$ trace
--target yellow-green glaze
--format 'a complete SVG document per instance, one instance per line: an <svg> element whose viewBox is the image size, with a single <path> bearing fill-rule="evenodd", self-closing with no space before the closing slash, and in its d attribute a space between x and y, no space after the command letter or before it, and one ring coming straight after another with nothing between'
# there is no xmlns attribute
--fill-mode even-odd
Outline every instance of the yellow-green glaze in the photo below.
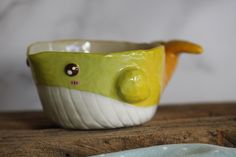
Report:
<svg viewBox="0 0 236 157"><path fill-rule="evenodd" d="M29 54L28 56L36 83L40 85L65 87L67 88L91 92L129 103L137 106L141 106L145 107L155 105L159 102L160 96L163 86L165 59L165 53L164 46L161 45L154 48L146 50L132 50L123 52L101 53L67 52L59 52L45 51L34 54ZM71 77L65 74L64 70L65 66L70 63L78 64L80 70L78 75ZM71 84L71 81L79 81L78 85Z"/></svg>
<svg viewBox="0 0 236 157"><path fill-rule="evenodd" d="M121 97L126 101L132 103L138 102L142 101L146 99L150 96L150 86L148 83L148 79L144 71L140 69L134 68L127 68L123 70L118 78L117 85L118 92Z"/></svg>

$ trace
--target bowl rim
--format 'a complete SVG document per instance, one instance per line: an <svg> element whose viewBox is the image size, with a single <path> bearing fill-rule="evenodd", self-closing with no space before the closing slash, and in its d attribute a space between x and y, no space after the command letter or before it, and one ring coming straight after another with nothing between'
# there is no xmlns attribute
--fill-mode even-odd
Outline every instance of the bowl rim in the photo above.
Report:
<svg viewBox="0 0 236 157"><path fill-rule="evenodd" d="M134 51L145 50L145 51L158 48L160 47L164 47L164 43L166 43L162 41L144 42L132 42L128 41L110 40L102 40L84 39L61 39L57 40L45 41L40 41L34 42L27 47L27 56L47 51L48 52L76 52L76 53L80 52L90 54L103 54L118 53L130 51ZM68 46L78 44L97 44L97 46L110 44L111 47L118 45L119 46L125 46L127 49L111 51L107 50L103 51L96 51L84 52L83 50L81 51L74 51L58 50L53 48L54 45L58 45L63 46L61 45ZM44 46L48 47L41 50L39 48Z"/></svg>

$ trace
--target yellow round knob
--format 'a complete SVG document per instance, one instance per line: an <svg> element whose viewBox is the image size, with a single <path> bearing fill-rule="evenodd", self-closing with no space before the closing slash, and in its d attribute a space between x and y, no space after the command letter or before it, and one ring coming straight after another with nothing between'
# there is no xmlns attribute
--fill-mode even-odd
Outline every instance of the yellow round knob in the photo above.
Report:
<svg viewBox="0 0 236 157"><path fill-rule="evenodd" d="M145 74L142 70L138 69L130 69L128 70L123 70L118 79L117 85L118 89L118 93L122 99L126 101L126 102L133 103L142 101L148 98L150 94L150 90L148 86L147 78Z"/></svg>

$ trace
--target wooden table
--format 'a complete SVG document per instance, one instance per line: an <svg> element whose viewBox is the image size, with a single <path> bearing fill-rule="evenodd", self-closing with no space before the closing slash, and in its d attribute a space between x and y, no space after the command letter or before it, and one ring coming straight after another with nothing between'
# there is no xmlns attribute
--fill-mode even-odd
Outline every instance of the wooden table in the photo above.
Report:
<svg viewBox="0 0 236 157"><path fill-rule="evenodd" d="M42 112L22 112L0 113L0 157L15 156L40 156L44 157L51 156L69 157L78 156L85 156L110 152L155 145L179 143L206 143L226 146L231 147L236 147L236 103L213 103L211 104L190 104L174 106L160 106L156 115L150 122L140 126L120 129L83 131L79 130L66 130L58 127L53 124L44 116Z"/></svg>

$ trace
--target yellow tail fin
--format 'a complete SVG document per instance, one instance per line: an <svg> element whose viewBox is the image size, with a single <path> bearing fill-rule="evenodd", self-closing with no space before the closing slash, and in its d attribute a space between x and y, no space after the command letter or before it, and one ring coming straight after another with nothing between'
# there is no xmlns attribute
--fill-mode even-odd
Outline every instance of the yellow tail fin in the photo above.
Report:
<svg viewBox="0 0 236 157"><path fill-rule="evenodd" d="M166 54L166 71L164 81L164 85L165 87L168 83L174 72L178 61L179 55L182 52L193 54L199 54L203 52L203 48L201 46L191 42L178 40L174 40L164 43Z"/></svg>

